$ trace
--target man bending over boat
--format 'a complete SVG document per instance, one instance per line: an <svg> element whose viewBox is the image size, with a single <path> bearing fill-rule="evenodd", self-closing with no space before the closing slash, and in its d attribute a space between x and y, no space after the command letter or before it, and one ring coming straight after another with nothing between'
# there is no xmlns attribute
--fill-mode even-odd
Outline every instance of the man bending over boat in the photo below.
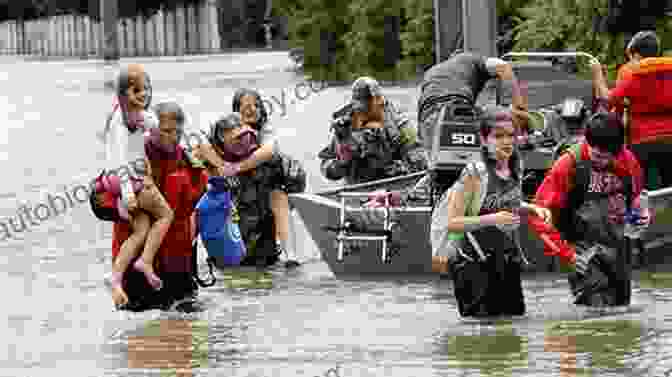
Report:
<svg viewBox="0 0 672 377"><path fill-rule="evenodd" d="M416 130L407 115L383 95L379 84L375 79L368 77L360 77L352 85L352 101L333 114L332 128L333 134L329 144L318 155L321 161L321 172L329 180L345 179L347 185L404 175L425 170L427 166L427 161L424 153L416 138Z"/></svg>
<svg viewBox="0 0 672 377"><path fill-rule="evenodd" d="M577 305L600 306L620 306L629 304L631 292L631 267L628 247L624 234L626 222L639 232L643 231L649 224L648 208L641 209L638 197L642 189L642 171L635 157L624 145L624 127L618 114L603 111L594 115L587 121L584 142L572 146L553 166L536 193L535 203L551 210L553 214L553 226L531 217L530 224L545 242L545 254L559 256L562 262L576 268L569 276L569 283Z"/></svg>
<svg viewBox="0 0 672 377"><path fill-rule="evenodd" d="M425 72L420 88L421 93L418 102L418 108L419 140L427 151L430 151L433 143L434 128L439 124L439 115L443 106L462 106L467 105L476 106L477 99L488 81L498 78L510 83L512 87L512 109L516 111L527 111L526 102L523 98L514 73L511 64L497 58L486 57L470 52L463 52L454 55L446 60L435 65Z"/></svg>

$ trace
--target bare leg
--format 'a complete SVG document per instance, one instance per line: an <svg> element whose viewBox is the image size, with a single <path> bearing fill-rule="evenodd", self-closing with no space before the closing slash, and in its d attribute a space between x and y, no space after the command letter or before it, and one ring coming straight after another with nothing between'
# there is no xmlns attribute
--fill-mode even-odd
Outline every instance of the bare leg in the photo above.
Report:
<svg viewBox="0 0 672 377"><path fill-rule="evenodd" d="M437 273L444 274L448 273L449 269L448 268L449 266L448 257L435 256L433 257L432 258L432 268L433 272Z"/></svg>
<svg viewBox="0 0 672 377"><path fill-rule="evenodd" d="M154 272L153 263L155 257L171 225L174 218L174 213L155 184L144 189L137 197L139 207L148 212L156 219L149 230L142 255L134 264L135 269L144 273L149 283L154 289L159 290L162 286L162 282Z"/></svg>
<svg viewBox="0 0 672 377"><path fill-rule="evenodd" d="M132 219L132 233L122 245L119 253L115 259L112 268L112 296L115 306L124 305L128 303L128 298L123 288L122 282L124 273L127 269L131 261L139 252L145 242L150 226L150 216L140 210Z"/></svg>
<svg viewBox="0 0 672 377"><path fill-rule="evenodd" d="M285 242L289 239L289 202L287 192L276 190L271 192L271 208L275 222L275 231L276 239Z"/></svg>
<svg viewBox="0 0 672 377"><path fill-rule="evenodd" d="M273 190L270 195L271 209L274 217L275 227L275 235L276 241L284 252L286 257L285 266L289 268L298 266L301 264L294 258L294 254L290 252L288 245L289 235L289 204L288 195L286 192L278 190Z"/></svg>

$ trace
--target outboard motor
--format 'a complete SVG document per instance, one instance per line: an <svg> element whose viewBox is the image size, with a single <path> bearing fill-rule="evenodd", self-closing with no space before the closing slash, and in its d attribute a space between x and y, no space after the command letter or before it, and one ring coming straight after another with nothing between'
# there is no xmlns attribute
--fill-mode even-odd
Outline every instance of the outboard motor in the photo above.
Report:
<svg viewBox="0 0 672 377"><path fill-rule="evenodd" d="M558 139L558 144L555 148L553 154L553 161L557 160L571 145L579 143L583 141L584 133L584 121L588 118L589 112L583 100L576 98L568 98L555 108L556 112L559 116L559 121L552 125L554 136Z"/></svg>
<svg viewBox="0 0 672 377"><path fill-rule="evenodd" d="M468 162L477 160L481 158L480 121L480 112L473 106L468 104L454 105L442 107L437 124L434 128L434 132L430 154L429 169L432 175L432 202L447 189L451 186L458 177L462 169Z"/></svg>

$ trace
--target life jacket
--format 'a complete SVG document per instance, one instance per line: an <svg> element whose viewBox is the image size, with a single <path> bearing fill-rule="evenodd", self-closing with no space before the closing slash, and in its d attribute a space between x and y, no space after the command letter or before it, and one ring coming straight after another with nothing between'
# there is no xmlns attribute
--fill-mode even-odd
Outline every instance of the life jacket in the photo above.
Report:
<svg viewBox="0 0 672 377"><path fill-rule="evenodd" d="M634 80L634 83L627 84L625 96L628 100L627 111L629 115L628 136L630 143L635 144L658 141L662 138L672 138L672 57L658 57L642 59L632 70L629 80ZM617 84L616 91L621 86Z"/></svg>
<svg viewBox="0 0 672 377"><path fill-rule="evenodd" d="M574 157L575 165L572 179L573 183L567 197L567 206L559 212L559 217L555 225L565 240L573 243L583 238L580 230L576 229L575 222L575 216L576 212L584 203L590 184L592 173L592 160L582 158L582 144L574 144L565 151L565 153L571 153ZM626 208L629 212L634 195L632 176L627 175L619 177L623 184L623 188L625 196Z"/></svg>

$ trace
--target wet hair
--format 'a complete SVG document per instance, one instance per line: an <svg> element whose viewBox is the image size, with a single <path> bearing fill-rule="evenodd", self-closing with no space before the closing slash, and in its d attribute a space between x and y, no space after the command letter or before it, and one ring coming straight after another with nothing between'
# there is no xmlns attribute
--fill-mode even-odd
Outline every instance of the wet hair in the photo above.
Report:
<svg viewBox="0 0 672 377"><path fill-rule="evenodd" d="M598 112L588 119L586 123L585 138L587 143L592 147L596 147L612 153L616 155L622 151L624 144L624 139L625 135L624 126L620 117L617 113L607 112Z"/></svg>
<svg viewBox="0 0 672 377"><path fill-rule="evenodd" d="M157 117L160 118L160 114L165 113L172 113L176 114L176 118L178 137L178 142L183 135L184 126L186 122L186 117L184 112L181 106L177 103L173 101L165 101L157 104L152 108Z"/></svg>
<svg viewBox="0 0 672 377"><path fill-rule="evenodd" d="M268 113L264 105L261 95L255 90L247 88L239 88L234 94L232 105L232 111L236 113L240 113L241 107L241 101L244 96L251 96L255 98L256 104L257 113L256 117L257 119L255 127L257 131L261 130L268 120Z"/></svg>
<svg viewBox="0 0 672 377"><path fill-rule="evenodd" d="M233 129L238 128L242 126L242 119L240 113L235 112L221 117L211 125L210 130L208 137L209 142L214 145L221 145L225 143L222 136L223 130L228 129Z"/></svg>
<svg viewBox="0 0 672 377"><path fill-rule="evenodd" d="M116 92L117 97L126 97L129 86L129 68L127 67L122 69L117 77L117 81L115 86ZM145 109L147 110L151 106L152 96L152 87L151 80L149 74L145 71L143 71L144 76L145 80Z"/></svg>
<svg viewBox="0 0 672 377"><path fill-rule="evenodd" d="M515 128L513 124L513 117L512 112L508 109L497 107L487 107L480 112L480 133L483 139L486 140L492 131L500 124L509 123ZM509 167L513 179L518 181L521 177L521 159L518 151L515 147L509 161ZM496 163L489 154L487 145L482 145L482 158L488 165Z"/></svg>
<svg viewBox="0 0 672 377"><path fill-rule="evenodd" d="M482 110L478 112L481 120L480 122L479 129L481 136L486 139L498 123L510 123L513 127L513 116L511 110L500 107L487 107Z"/></svg>
<svg viewBox="0 0 672 377"><path fill-rule="evenodd" d="M631 54L637 53L645 58L650 57L655 57L659 55L660 47L660 42L655 32L653 31L640 31L632 37L627 47Z"/></svg>

